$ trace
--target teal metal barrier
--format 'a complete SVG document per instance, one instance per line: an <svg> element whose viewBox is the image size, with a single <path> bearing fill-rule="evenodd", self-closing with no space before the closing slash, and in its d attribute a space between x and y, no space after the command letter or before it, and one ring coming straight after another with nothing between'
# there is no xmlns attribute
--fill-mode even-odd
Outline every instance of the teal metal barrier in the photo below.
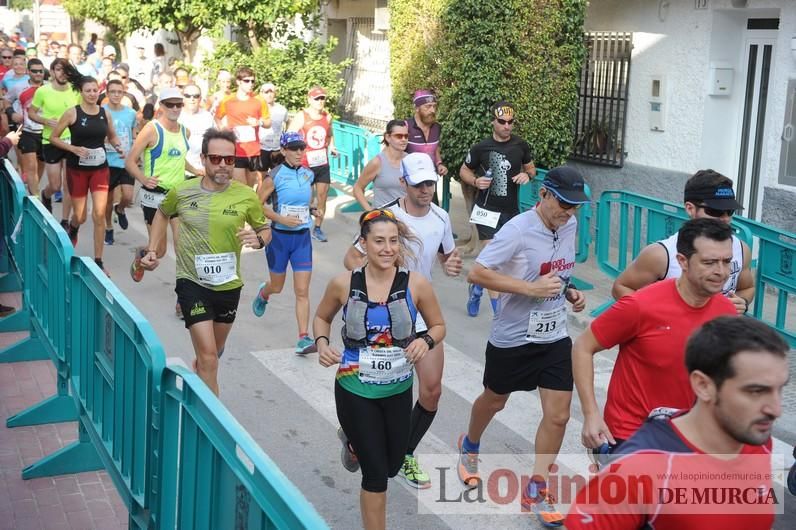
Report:
<svg viewBox="0 0 796 530"><path fill-rule="evenodd" d="M70 318L68 311L69 305L67 284L68 280L67 268L73 252L73 248L64 231L39 201L26 197L23 202L24 207L21 228L21 236L24 240L23 275L24 280L23 309L19 313L25 317L30 336L0 351L0 361L9 362L52 359L56 370L56 394L35 405L8 418L6 422L8 427L14 427L77 420L76 409L68 391Z"/></svg>
<svg viewBox="0 0 796 530"><path fill-rule="evenodd" d="M230 529L259 528L292 529L323 529L328 527L312 506L279 469L196 375L180 367L167 367L163 374L160 426L161 431L159 503L155 528Z"/></svg>
<svg viewBox="0 0 796 530"><path fill-rule="evenodd" d="M381 136L374 134L360 126L342 121L333 121L332 125L335 147L338 152L338 157L330 157L330 172L332 181L345 186L352 186L358 179L368 161L378 155L381 149ZM342 208L342 212L351 212L362 211L361 207L356 201Z"/></svg>
<svg viewBox="0 0 796 530"><path fill-rule="evenodd" d="M22 215L22 202L27 193L24 185L10 162L6 159L0 163L0 204L2 208L0 215L0 232L3 240L0 246L0 273L6 273L0 280L0 292L13 292L22 290L22 273L23 265L18 261L23 255L21 244L23 239L16 234L19 221ZM0 331L18 331L21 329L9 329L10 322L5 318L0 320Z"/></svg>

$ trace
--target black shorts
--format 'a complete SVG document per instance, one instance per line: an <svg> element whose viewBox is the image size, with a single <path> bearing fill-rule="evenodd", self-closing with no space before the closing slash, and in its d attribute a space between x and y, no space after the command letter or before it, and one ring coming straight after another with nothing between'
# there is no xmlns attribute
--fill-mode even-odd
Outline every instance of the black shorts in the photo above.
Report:
<svg viewBox="0 0 796 530"><path fill-rule="evenodd" d="M23 154L36 153L39 160L43 160L42 145L42 133L34 133L22 130L18 144L19 149Z"/></svg>
<svg viewBox="0 0 796 530"><path fill-rule="evenodd" d="M242 168L246 169L250 171L261 171L262 169L260 155L257 155L249 157L235 157L235 168Z"/></svg>
<svg viewBox="0 0 796 530"><path fill-rule="evenodd" d="M323 183L330 184L331 181L330 176L330 166L328 164L309 168L314 174L314 183Z"/></svg>
<svg viewBox="0 0 796 530"><path fill-rule="evenodd" d="M50 164L56 164L60 162L65 157L67 153L53 145L48 143L49 144L43 144L42 149L42 156L45 163Z"/></svg>
<svg viewBox="0 0 796 530"><path fill-rule="evenodd" d="M158 209L142 205L142 209L145 221L146 224L150 226L152 225L155 215ZM168 193L169 190L156 186L152 191L165 194ZM169 218L173 219L177 217L176 213Z"/></svg>
<svg viewBox="0 0 796 530"><path fill-rule="evenodd" d="M501 227L519 213L517 210L512 212L506 213L501 212L497 226L493 228L486 226L476 224L479 238L479 241L494 240L495 235Z"/></svg>
<svg viewBox="0 0 796 530"><path fill-rule="evenodd" d="M283 159L282 155L280 150L273 151L267 150L261 150L260 158L261 162L261 167L262 171L268 171L273 168L277 166Z"/></svg>
<svg viewBox="0 0 796 530"><path fill-rule="evenodd" d="M112 190L116 187L120 185L129 185L133 186L135 183L135 179L127 172L125 168L113 167L109 166L110 175L109 184L109 190Z"/></svg>
<svg viewBox="0 0 796 530"><path fill-rule="evenodd" d="M530 391L539 387L552 390L573 391L572 363L571 358L572 340L568 337L549 344L528 344L510 348L499 348L487 342L483 385L498 394L506 394L516 391Z"/></svg>
<svg viewBox="0 0 796 530"><path fill-rule="evenodd" d="M235 319L242 288L240 287L234 289L222 291L215 291L183 278L179 278L176 282L175 291L177 295L177 301L181 308L186 328L190 328L195 323L211 320L215 322L232 324Z"/></svg>

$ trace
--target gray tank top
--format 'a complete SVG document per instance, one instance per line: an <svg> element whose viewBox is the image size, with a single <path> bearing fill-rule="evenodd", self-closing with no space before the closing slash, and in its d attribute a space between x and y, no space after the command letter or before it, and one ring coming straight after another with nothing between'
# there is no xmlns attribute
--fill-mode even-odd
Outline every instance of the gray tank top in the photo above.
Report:
<svg viewBox="0 0 796 530"><path fill-rule="evenodd" d="M404 192L400 182L402 175L400 164L397 168L393 167L383 151L378 154L381 160L381 168L373 182L373 189L374 193L373 204L374 207L380 207L396 200L404 196Z"/></svg>

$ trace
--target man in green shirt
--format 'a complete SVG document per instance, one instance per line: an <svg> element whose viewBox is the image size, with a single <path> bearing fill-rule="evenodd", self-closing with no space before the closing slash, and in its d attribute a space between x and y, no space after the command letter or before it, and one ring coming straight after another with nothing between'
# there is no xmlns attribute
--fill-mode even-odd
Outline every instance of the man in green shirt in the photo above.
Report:
<svg viewBox="0 0 796 530"><path fill-rule="evenodd" d="M203 137L201 158L204 168L202 179L185 180L170 189L158 207L150 230L149 243L140 262L145 269L152 270L158 266L158 254L156 250L165 237L169 219L175 216L180 220L181 232L176 244L177 278L176 293L196 354L195 368L198 374L213 391L218 394L217 374L218 361L235 318L243 282L240 276L240 256L242 245L260 250L271 241L270 225L265 217L263 206L252 189L231 179L234 170L236 137L232 131L209 129Z"/></svg>

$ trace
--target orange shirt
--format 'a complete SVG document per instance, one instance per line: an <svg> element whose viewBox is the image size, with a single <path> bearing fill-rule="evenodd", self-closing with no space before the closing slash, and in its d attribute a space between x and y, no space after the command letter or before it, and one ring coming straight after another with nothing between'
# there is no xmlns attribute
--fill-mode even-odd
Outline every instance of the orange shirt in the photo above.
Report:
<svg viewBox="0 0 796 530"><path fill-rule="evenodd" d="M249 117L258 120L264 120L269 118L269 109L264 100L256 96L251 96L246 100L240 100L235 93L221 101L216 112L216 118L220 120L225 117L227 126L235 132L238 139L236 146L236 156L243 157L260 156L260 144L258 136L259 127L250 125L246 122Z"/></svg>

